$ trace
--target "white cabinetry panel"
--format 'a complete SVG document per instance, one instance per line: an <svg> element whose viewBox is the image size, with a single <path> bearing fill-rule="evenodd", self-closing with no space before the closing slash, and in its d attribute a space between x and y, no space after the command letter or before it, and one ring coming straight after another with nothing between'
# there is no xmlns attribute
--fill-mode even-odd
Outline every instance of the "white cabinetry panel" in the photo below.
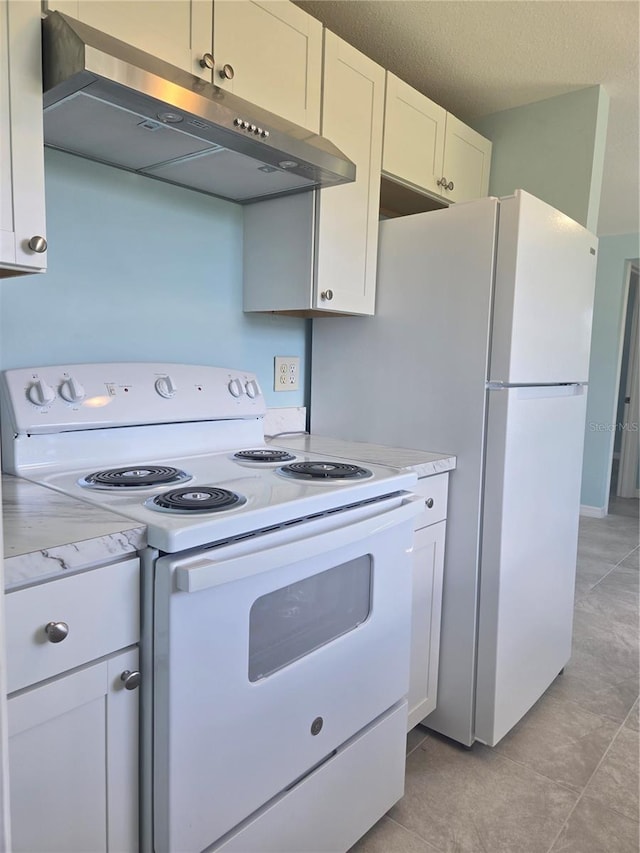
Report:
<svg viewBox="0 0 640 853"><path fill-rule="evenodd" d="M135 558L118 563L6 594L7 656L8 660L7 687L9 693L95 659L123 647L137 643L139 638L139 560ZM68 626L68 635L59 642L52 641L45 627L51 622Z"/></svg>
<svg viewBox="0 0 640 853"><path fill-rule="evenodd" d="M404 181L419 188L440 194L440 189L437 182L442 176L446 120L447 116L446 110L391 73L387 71L385 107L383 158L382 165L383 173L400 178Z"/></svg>
<svg viewBox="0 0 640 853"><path fill-rule="evenodd" d="M442 194L454 202L471 200L486 196L488 191L491 156L491 142L447 112L443 167L443 175L447 180L449 186L453 182L453 189L446 188Z"/></svg>
<svg viewBox="0 0 640 853"><path fill-rule="evenodd" d="M453 202L467 201L488 195L488 189L491 155L491 142L393 74L387 72L385 104L384 142L382 171L384 175L402 184Z"/></svg>
<svg viewBox="0 0 640 853"><path fill-rule="evenodd" d="M134 853L138 848L137 825L137 692L125 690L120 678L120 672L137 668L137 650L132 650L9 697L9 751L11 818L14 853L99 853Z"/></svg>
<svg viewBox="0 0 640 853"><path fill-rule="evenodd" d="M322 23L287 0L214 0L213 44L216 67L214 74L215 84L286 119L317 133L319 129L320 114L322 50ZM233 67L232 79L220 75L225 65Z"/></svg>
<svg viewBox="0 0 640 853"><path fill-rule="evenodd" d="M211 81L211 70L200 65L201 56L212 51L212 0L49 0L48 5L49 10L57 10L100 30L195 75Z"/></svg>
<svg viewBox="0 0 640 853"><path fill-rule="evenodd" d="M417 517L414 538L412 596L412 617L408 727L409 731L435 709L437 702L438 677L446 523L448 484L448 473L419 479L415 491L425 497L425 511Z"/></svg>
<svg viewBox="0 0 640 853"><path fill-rule="evenodd" d="M323 101L323 135L332 140L357 166L356 182L319 192L317 275L315 308L358 314L374 314L377 249L377 239L384 100L384 70L331 32L326 31ZM323 298L330 290L333 294L333 301Z"/></svg>
<svg viewBox="0 0 640 853"><path fill-rule="evenodd" d="M408 730L414 727L436 708L437 700L438 667L445 537L446 522L444 521L416 531L414 542L413 599L412 604L412 632L410 674Z"/></svg>
<svg viewBox="0 0 640 853"><path fill-rule="evenodd" d="M47 251L37 251L30 247L33 237L46 237L45 222L44 170L42 104L40 3L35 0L0 0L0 277L22 273L43 272L46 268Z"/></svg>
<svg viewBox="0 0 640 853"><path fill-rule="evenodd" d="M341 149L356 165L356 182L311 193L257 203L244 209L244 311L272 311L312 316L334 313L370 315L374 314L377 252L378 217L384 98L384 70L338 37L326 30L322 133Z"/></svg>

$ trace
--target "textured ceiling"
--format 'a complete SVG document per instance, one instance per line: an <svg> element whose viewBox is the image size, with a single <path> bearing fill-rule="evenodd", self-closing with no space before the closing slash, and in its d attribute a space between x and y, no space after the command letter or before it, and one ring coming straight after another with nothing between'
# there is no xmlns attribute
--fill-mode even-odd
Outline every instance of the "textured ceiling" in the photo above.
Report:
<svg viewBox="0 0 640 853"><path fill-rule="evenodd" d="M639 232L639 2L635 0L295 0L296 4L323 22L328 28L466 122L491 113L540 100L588 86L602 83L611 99L598 235Z"/></svg>

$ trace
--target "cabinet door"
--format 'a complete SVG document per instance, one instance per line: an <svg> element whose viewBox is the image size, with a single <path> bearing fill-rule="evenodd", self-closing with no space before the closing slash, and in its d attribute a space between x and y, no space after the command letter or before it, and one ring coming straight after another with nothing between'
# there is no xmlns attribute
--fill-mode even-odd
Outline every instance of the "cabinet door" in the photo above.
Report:
<svg viewBox="0 0 640 853"><path fill-rule="evenodd" d="M415 531L413 561L412 616L408 728L409 731L436 708L444 557L445 531L446 522L442 521Z"/></svg>
<svg viewBox="0 0 640 853"><path fill-rule="evenodd" d="M123 671L136 669L138 656L134 649L8 697L11 827L14 853L88 853L135 853L138 849L137 691L126 691L120 677Z"/></svg>
<svg viewBox="0 0 640 853"><path fill-rule="evenodd" d="M40 27L40 3L36 0L0 0L0 277L26 272L43 272L46 267L46 244L32 242L33 237L45 238L45 212Z"/></svg>
<svg viewBox="0 0 640 853"><path fill-rule="evenodd" d="M447 181L453 183L453 190L445 189L442 194L451 201L458 202L471 200L486 196L488 190L492 143L451 114L447 114L443 171L443 175Z"/></svg>
<svg viewBox="0 0 640 853"><path fill-rule="evenodd" d="M211 81L211 71L207 68L203 69L200 63L201 56L212 51L212 0L49 0L47 8L62 12L195 75Z"/></svg>
<svg viewBox="0 0 640 853"><path fill-rule="evenodd" d="M213 0L214 18L213 41L216 64L214 79L216 85L282 117L317 133L319 128L322 49L322 24L287 0ZM233 69L231 77L222 77L221 70L228 65Z"/></svg>
<svg viewBox="0 0 640 853"><path fill-rule="evenodd" d="M330 32L325 31L325 52L322 132L356 164L356 179L353 183L321 190L318 194L318 212L316 270L314 305L316 309L355 314L373 314L375 306L378 218L381 167L385 72L381 67Z"/></svg>
<svg viewBox="0 0 640 853"><path fill-rule="evenodd" d="M430 192L441 194L441 190L437 182L442 176L446 119L447 114L444 109L394 75L386 71L386 86L382 170L385 175L402 182Z"/></svg>

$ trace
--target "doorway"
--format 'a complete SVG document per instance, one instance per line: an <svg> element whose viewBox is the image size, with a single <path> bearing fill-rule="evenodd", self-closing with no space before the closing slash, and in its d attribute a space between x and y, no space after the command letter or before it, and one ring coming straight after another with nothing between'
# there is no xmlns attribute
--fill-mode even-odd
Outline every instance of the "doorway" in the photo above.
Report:
<svg viewBox="0 0 640 853"><path fill-rule="evenodd" d="M628 282L625 315L623 327L620 373L611 474L609 513L638 515L639 479L639 434L638 429L639 417L638 410L639 384L638 319L640 302L638 288L638 265L632 262L628 269Z"/></svg>

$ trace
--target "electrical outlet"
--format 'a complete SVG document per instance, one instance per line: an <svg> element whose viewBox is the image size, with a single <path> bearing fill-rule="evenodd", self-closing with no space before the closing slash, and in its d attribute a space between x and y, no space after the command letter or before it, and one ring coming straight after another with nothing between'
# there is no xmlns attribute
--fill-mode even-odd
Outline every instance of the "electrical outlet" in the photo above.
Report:
<svg viewBox="0 0 640 853"><path fill-rule="evenodd" d="M287 356L276 356L274 360L274 391L291 391L299 389L299 383L300 361L299 357Z"/></svg>

